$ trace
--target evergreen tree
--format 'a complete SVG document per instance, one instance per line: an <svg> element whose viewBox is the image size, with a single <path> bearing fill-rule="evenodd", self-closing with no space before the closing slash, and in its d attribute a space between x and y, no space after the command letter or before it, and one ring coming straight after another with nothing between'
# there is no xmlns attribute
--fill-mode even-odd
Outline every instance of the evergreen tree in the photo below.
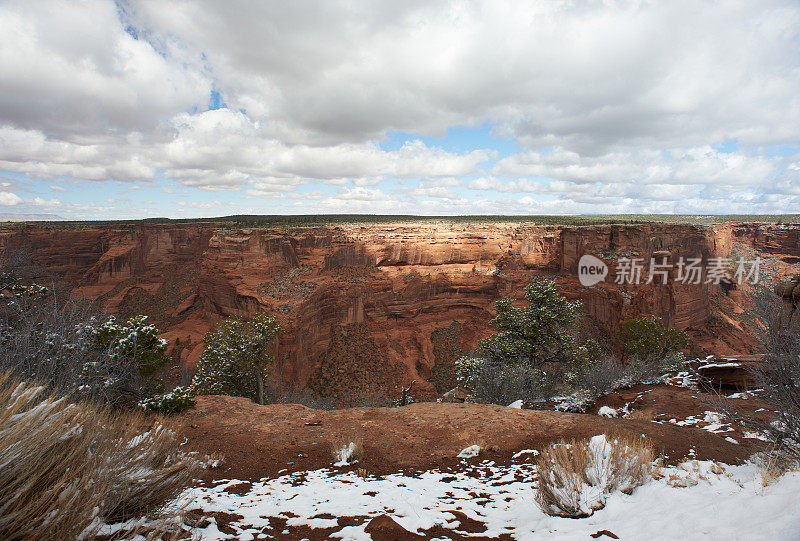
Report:
<svg viewBox="0 0 800 541"><path fill-rule="evenodd" d="M271 350L274 339L280 328L275 319L267 314L260 314L249 320L238 317L231 317L221 322L213 329L207 333L204 339L205 347L197 367L197 372L192 382L192 392L197 395L206 394L219 394L247 397L260 404L264 403L265 380L273 364L273 356Z"/></svg>

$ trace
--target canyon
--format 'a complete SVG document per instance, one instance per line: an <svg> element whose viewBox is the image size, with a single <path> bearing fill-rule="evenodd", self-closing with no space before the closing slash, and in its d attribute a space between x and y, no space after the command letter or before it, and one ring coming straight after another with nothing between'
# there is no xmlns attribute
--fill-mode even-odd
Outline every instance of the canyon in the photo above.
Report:
<svg viewBox="0 0 800 541"><path fill-rule="evenodd" d="M455 223L423 220L413 223L244 228L234 223L207 222L61 225L57 224L17 224L0 230L2 250L29 249L35 263L70 286L74 295L95 299L106 311L123 317L146 313L162 330L176 364L171 383L176 384L199 360L203 336L219 319L235 315L247 317L263 311L276 316L283 329L274 347L280 378L289 385L327 386L337 392L369 391L380 387L393 394L413 380L421 397L436 397L437 364L451 363L455 356L474 349L480 339L492 333L493 302L506 295L521 300L524 286L536 277L554 277L562 294L583 303L582 334L597 338L609 351L620 354L614 336L623 320L645 314L659 315L668 325L688 332L691 355L745 356L753 353L753 345L737 316L742 312L740 284L682 283L676 279L676 261L698 257L705 263L714 258L762 257L771 262L762 275L776 282L794 273L800 258L800 228L766 223L722 223L710 225L651 223L625 225L565 226L520 223ZM585 288L578 280L578 260L589 253L609 265L609 276L602 282ZM643 258L641 284L615 283L620 258ZM646 283L651 256L671 263L670 281Z"/></svg>

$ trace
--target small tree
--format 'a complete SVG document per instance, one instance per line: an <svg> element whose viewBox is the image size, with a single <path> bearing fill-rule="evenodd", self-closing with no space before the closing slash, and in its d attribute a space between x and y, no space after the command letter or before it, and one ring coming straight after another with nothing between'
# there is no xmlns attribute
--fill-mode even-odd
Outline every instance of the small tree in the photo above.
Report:
<svg viewBox="0 0 800 541"><path fill-rule="evenodd" d="M238 317L232 317L222 321L213 329L207 333L204 339L205 347L197 367L197 372L192 383L193 394L220 394L247 397L259 404L265 404L265 380L273 363L273 357L270 350L274 339L280 328L275 319L267 314L260 314L249 320Z"/></svg>
<svg viewBox="0 0 800 541"><path fill-rule="evenodd" d="M577 338L577 324L581 306L579 301L571 302L558 293L554 279L539 279L525 287L525 298L529 304L522 308L514 306L510 298L504 298L496 302L496 317L490 321L497 331L494 335L481 341L475 355L460 358L457 362L457 376L460 383L472 390L471 399L482 402L503 403L521 398L528 402L550 395L562 387L571 387L582 367L598 358L601 350L593 339L579 345Z"/></svg>
<svg viewBox="0 0 800 541"><path fill-rule="evenodd" d="M552 363L571 364L579 352L575 334L578 315L581 307L580 301L571 302L558 293L554 279L541 279L533 282L525 288L525 298L529 303L526 307L520 308L514 306L511 299L506 297L496 302L496 317L491 320L491 324L497 329L497 333L479 343L479 349L482 357L493 363L522 363L530 367L540 368Z"/></svg>
<svg viewBox="0 0 800 541"><path fill-rule="evenodd" d="M661 319L653 315L627 319L622 325L618 333L618 338L625 352L639 368L648 372L656 372L671 369L683 360L683 354L679 351L689 343L685 332L675 329L667 328Z"/></svg>
<svg viewBox="0 0 800 541"><path fill-rule="evenodd" d="M92 347L95 351L107 353L111 358L118 359L123 358L135 365L142 376L150 376L169 362L170 358L166 355L167 341L158 337L159 331L156 326L150 323L148 316L138 315L120 323L113 315L99 325L92 328Z"/></svg>

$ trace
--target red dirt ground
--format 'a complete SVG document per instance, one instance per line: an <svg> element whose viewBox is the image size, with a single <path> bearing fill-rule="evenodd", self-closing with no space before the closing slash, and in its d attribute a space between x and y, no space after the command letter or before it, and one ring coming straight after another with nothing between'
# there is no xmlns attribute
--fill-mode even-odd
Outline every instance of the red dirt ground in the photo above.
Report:
<svg viewBox="0 0 800 541"><path fill-rule="evenodd" d="M683 388L663 386L638 386L603 399L594 409L605 404L618 407L633 401L635 410L645 410L644 419L609 419L590 414L572 414L549 411L519 410L495 405L420 403L401 408L358 408L329 411L314 410L298 405L256 405L247 399L222 396L198 397L197 407L179 416L179 428L188 440L188 447L203 453L222 453L225 458L223 466L206 472L206 481L232 478L252 481L288 472L331 467L333 447L347 441L361 442L364 457L357 466L374 475L456 467L459 461L455 456L465 447L478 443L485 449L480 459L490 459L499 464L510 461L513 454L521 449L541 449L559 439L587 438L600 433L646 435L670 463L677 463L693 449L698 459L712 459L732 464L739 463L759 449L759 441L739 438L738 446L725 440L723 436L696 428L654 423L646 419L650 411L681 419L713 409L699 392ZM757 408L756 400L738 400L748 408Z"/></svg>

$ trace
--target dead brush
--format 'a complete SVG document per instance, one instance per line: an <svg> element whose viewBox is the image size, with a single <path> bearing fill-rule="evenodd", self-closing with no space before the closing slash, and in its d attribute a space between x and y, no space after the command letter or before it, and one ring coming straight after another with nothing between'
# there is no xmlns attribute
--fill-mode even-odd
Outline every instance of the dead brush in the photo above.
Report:
<svg viewBox="0 0 800 541"><path fill-rule="evenodd" d="M118 413L104 412L105 422L111 441L106 451L106 468L112 480L110 488L106 494L103 510L104 518L109 521L124 520L146 514L174 498L189 485L201 467L201 463L195 458L180 451L180 441L175 431L171 430L164 419L150 420L150 429L143 433L140 427L148 425L148 418L140 412L126 412L122 420Z"/></svg>
<svg viewBox="0 0 800 541"><path fill-rule="evenodd" d="M758 456L757 463L761 479L762 488L765 488L773 484L785 474L791 471L797 471L800 467L800 463L796 458L785 453L774 444L771 448L765 451Z"/></svg>
<svg viewBox="0 0 800 541"><path fill-rule="evenodd" d="M6 373L0 375L0 539L15 540L92 538L101 524L142 515L159 507L184 489L197 471L197 461L180 454L178 436L159 421L149 421L151 429L142 435L140 428L149 422L140 414L112 412L84 404L69 403L66 398L48 394L44 387L14 380Z"/></svg>
<svg viewBox="0 0 800 541"><path fill-rule="evenodd" d="M642 437L617 438L609 441L602 435L586 440L563 441L551 445L540 453L536 461L539 480L536 501L544 512L551 515L577 518L589 516L596 510L604 507L607 495L617 491L629 494L638 486L644 484L651 474L654 457L652 446Z"/></svg>

